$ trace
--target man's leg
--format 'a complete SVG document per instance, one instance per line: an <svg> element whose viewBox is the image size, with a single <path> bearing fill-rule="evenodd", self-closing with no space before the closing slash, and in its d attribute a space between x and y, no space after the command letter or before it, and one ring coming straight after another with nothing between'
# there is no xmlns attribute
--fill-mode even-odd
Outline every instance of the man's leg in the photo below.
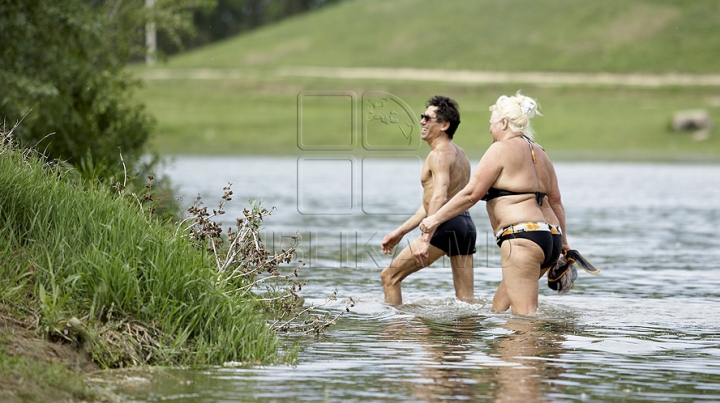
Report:
<svg viewBox="0 0 720 403"><path fill-rule="evenodd" d="M457 255L450 258L451 262L454 286L456 298L465 302L473 302L474 298L474 279L473 260L472 255Z"/></svg>
<svg viewBox="0 0 720 403"><path fill-rule="evenodd" d="M409 246L404 248L397 257L393 259L389 267L388 267L381 272L381 278L386 302L390 304L397 305L402 304L401 282L409 275L421 269L430 265L446 253L442 250L430 244L428 258L421 264L417 263L414 258L412 252L420 239L416 239Z"/></svg>

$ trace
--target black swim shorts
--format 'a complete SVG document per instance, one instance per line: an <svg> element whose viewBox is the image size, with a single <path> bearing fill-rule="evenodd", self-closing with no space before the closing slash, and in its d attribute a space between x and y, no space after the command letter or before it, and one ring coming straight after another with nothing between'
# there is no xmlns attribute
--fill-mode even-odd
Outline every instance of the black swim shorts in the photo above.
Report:
<svg viewBox="0 0 720 403"><path fill-rule="evenodd" d="M474 254L476 251L475 245L476 241L476 229L474 223L471 218L469 212L465 212L439 225L430 241L430 244L442 250L449 256Z"/></svg>

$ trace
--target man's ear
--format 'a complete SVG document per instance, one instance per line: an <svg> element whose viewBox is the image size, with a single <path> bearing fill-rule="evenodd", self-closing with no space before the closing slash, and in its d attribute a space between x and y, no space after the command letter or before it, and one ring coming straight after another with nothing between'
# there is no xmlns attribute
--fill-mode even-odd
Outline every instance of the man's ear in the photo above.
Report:
<svg viewBox="0 0 720 403"><path fill-rule="evenodd" d="M442 131L447 131L447 128L448 130L450 126L450 122L448 121L444 121L444 122L441 128Z"/></svg>

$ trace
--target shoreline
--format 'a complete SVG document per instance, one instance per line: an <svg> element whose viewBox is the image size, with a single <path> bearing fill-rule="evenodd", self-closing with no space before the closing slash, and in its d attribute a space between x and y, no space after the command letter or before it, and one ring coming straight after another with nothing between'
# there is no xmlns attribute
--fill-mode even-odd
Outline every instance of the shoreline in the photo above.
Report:
<svg viewBox="0 0 720 403"><path fill-rule="evenodd" d="M675 153L663 151L639 150L614 151L608 150L596 151L580 150L546 150L554 162L587 163L657 163L680 164L684 163L691 164L720 164L720 154L714 153L687 153L681 152ZM260 149L242 153L184 153L160 154L161 158L171 161L176 158L297 158L305 156L315 157L319 154L299 151L293 153L287 150L283 152L271 151L264 149ZM464 148L470 160L479 160L485 151L475 151ZM343 153L342 155L360 159L366 156L374 156L378 154L368 153ZM418 150L416 154L422 156L427 155L422 150Z"/></svg>

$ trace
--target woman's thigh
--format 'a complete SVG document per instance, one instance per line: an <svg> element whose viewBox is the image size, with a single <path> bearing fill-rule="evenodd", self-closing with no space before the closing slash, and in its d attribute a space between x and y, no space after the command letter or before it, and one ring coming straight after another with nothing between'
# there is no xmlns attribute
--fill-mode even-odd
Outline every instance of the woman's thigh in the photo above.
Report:
<svg viewBox="0 0 720 403"><path fill-rule="evenodd" d="M501 252L503 281L513 313L526 314L533 313L537 309L538 291L538 279L542 273L540 266L544 259L544 254L541 248L534 242L526 239L510 239L502 243Z"/></svg>

